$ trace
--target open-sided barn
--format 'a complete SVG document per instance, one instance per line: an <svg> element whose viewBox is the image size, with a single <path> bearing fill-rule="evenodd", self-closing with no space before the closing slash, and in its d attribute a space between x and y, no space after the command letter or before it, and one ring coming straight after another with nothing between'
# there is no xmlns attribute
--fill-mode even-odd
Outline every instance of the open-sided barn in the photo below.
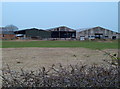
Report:
<svg viewBox="0 0 120 89"><path fill-rule="evenodd" d="M48 29L46 30L51 31L51 38L62 39L62 38L67 39L65 38L75 39L76 37L76 30L69 28L65 26L61 26L59 27Z"/></svg>
<svg viewBox="0 0 120 89"><path fill-rule="evenodd" d="M77 39L81 39L79 40L91 39L118 39L118 33L104 28L97 26L99 27L87 28L83 29L79 29L80 31L76 33L77 37L76 35Z"/></svg>
<svg viewBox="0 0 120 89"><path fill-rule="evenodd" d="M51 36L51 32L49 31L44 30L40 29L32 28L31 29L27 29L16 31L15 32L16 36L21 39L44 39L52 37Z"/></svg>

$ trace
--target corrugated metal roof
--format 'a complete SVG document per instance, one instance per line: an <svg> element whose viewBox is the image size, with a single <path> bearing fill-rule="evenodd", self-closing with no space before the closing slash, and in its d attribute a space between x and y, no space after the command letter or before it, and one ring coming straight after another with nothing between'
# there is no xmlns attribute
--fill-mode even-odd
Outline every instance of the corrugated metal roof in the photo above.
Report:
<svg viewBox="0 0 120 89"><path fill-rule="evenodd" d="M88 28L84 28L76 29L77 32L88 30L96 27L90 27Z"/></svg>
<svg viewBox="0 0 120 89"><path fill-rule="evenodd" d="M77 32L80 32L85 31L91 29L97 28L98 27L109 31L116 32L111 30L98 26L96 27L84 28L77 29ZM116 33L118 33L117 31Z"/></svg>
<svg viewBox="0 0 120 89"><path fill-rule="evenodd" d="M49 29L45 29L51 31L54 29L61 28L62 28L62 27L70 29L72 29L68 31L75 31L75 30L70 28L66 26L60 26L58 27L51 28Z"/></svg>
<svg viewBox="0 0 120 89"><path fill-rule="evenodd" d="M46 30L34 28L29 28L31 29L25 29L16 31L14 32L22 31L31 30L35 30L46 31Z"/></svg>

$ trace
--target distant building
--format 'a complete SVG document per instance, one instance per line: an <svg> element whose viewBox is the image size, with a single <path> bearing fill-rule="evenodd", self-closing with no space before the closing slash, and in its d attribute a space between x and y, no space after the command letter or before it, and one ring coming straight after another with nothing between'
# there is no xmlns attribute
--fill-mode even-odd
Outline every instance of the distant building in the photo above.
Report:
<svg viewBox="0 0 120 89"><path fill-rule="evenodd" d="M99 27L87 28L83 29L79 29L80 31L76 33L76 38L80 40L91 39L118 39L118 33L104 28L97 26Z"/></svg>
<svg viewBox="0 0 120 89"><path fill-rule="evenodd" d="M46 30L51 31L51 38L56 39L75 39L76 37L76 30L69 28L65 26L61 26L59 27L48 29Z"/></svg>
<svg viewBox="0 0 120 89"><path fill-rule="evenodd" d="M0 39L3 40L10 40L15 39L15 35L14 31L8 29L4 27L0 27Z"/></svg>
<svg viewBox="0 0 120 89"><path fill-rule="evenodd" d="M27 29L16 31L15 32L17 38L22 39L46 39L51 37L51 32L49 31L44 30L40 29L32 28L31 29Z"/></svg>

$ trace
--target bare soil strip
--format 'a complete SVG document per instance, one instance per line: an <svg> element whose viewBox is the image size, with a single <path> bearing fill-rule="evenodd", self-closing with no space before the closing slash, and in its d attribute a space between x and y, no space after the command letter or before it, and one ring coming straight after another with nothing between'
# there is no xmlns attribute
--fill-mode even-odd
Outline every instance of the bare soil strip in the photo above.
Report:
<svg viewBox="0 0 120 89"><path fill-rule="evenodd" d="M103 63L104 64L106 63L102 60L105 59L110 60L110 57L104 53L98 50L93 50L85 48L3 48L2 50L2 54L3 68L3 70L7 63L13 70L20 70L20 68L24 68L26 70L36 70L41 67L43 66L48 67L52 65L53 64L57 64L61 63L63 65L67 65L71 64L74 65L78 63L94 64L93 63L99 64ZM112 54L117 54L118 52L118 50L116 49L107 49L104 51L106 51Z"/></svg>

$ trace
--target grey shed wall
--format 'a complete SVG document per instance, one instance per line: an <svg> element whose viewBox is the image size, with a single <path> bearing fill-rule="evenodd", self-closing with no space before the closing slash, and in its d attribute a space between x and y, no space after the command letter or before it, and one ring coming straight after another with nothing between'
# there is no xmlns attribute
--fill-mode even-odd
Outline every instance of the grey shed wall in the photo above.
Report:
<svg viewBox="0 0 120 89"><path fill-rule="evenodd" d="M77 32L76 36L77 34L77 39L80 39L80 37L84 37L89 39L90 35L91 36L96 38L96 34L97 35L101 36L102 39L113 39L111 38L116 37L117 40L118 38L118 33L104 28L100 27L96 27L88 29L78 32Z"/></svg>
<svg viewBox="0 0 120 89"><path fill-rule="evenodd" d="M30 30L26 30L26 37L32 37L45 38L50 38L51 36L51 32L49 31L39 30L34 29Z"/></svg>

